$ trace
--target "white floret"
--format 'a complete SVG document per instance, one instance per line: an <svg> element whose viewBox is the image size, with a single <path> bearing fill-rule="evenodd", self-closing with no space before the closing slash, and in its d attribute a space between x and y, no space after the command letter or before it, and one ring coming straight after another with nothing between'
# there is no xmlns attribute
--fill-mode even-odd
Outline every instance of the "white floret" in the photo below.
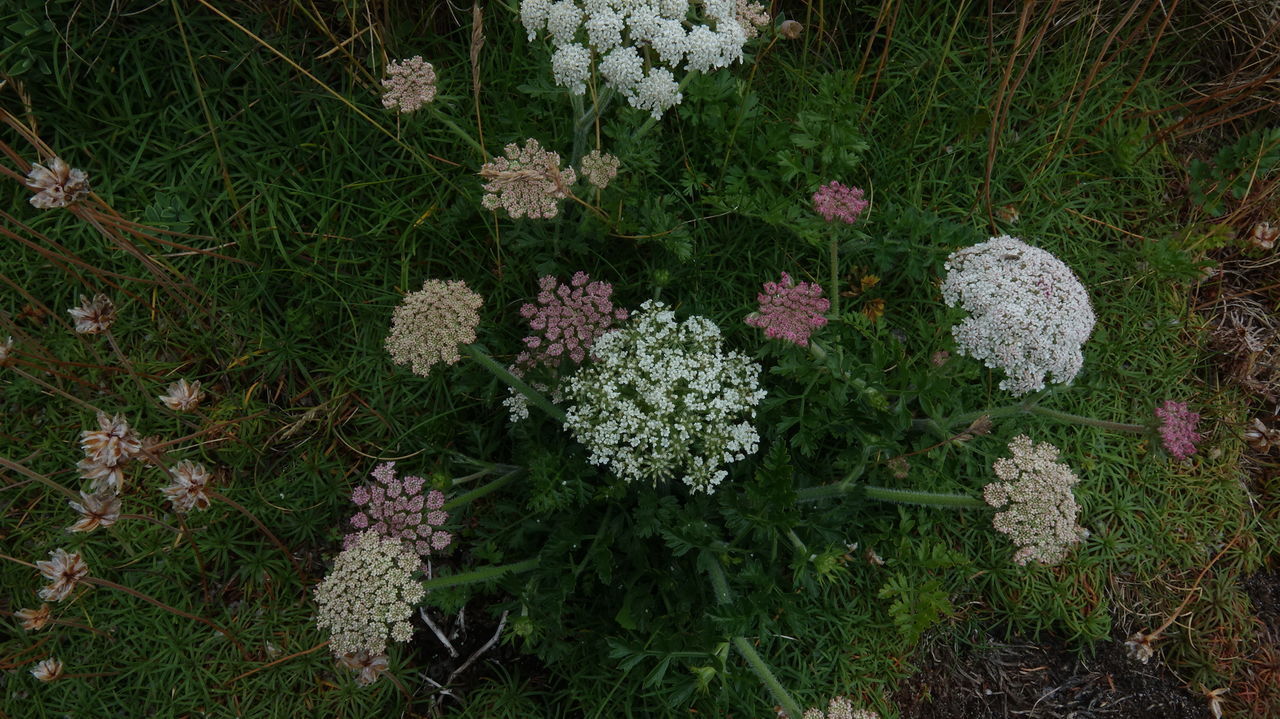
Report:
<svg viewBox="0 0 1280 719"><path fill-rule="evenodd" d="M586 47L575 43L568 43L557 48L552 57L552 63L553 75L557 84L569 89L570 93L576 95L583 95L586 90L586 81L590 73L590 53Z"/></svg>
<svg viewBox="0 0 1280 719"><path fill-rule="evenodd" d="M582 23L583 17L583 12L573 0L560 0L550 6L547 19L547 28L557 46L573 42L575 36Z"/></svg>
<svg viewBox="0 0 1280 719"><path fill-rule="evenodd" d="M670 71L660 68L651 68L647 75L638 83L634 95L628 99L632 106L642 110L649 110L655 119L660 119L663 113L681 102L684 96L679 91L679 87Z"/></svg>

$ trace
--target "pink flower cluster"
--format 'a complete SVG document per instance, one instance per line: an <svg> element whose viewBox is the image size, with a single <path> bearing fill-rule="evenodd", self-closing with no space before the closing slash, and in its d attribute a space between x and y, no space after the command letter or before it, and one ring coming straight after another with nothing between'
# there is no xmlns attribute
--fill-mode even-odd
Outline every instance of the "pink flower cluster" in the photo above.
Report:
<svg viewBox="0 0 1280 719"><path fill-rule="evenodd" d="M627 319L629 313L623 308L615 308L611 302L612 284L599 281L591 281L588 275L579 270L568 284L559 283L554 276L544 276L539 280L540 291L536 298L537 304L527 303L520 310L521 316L527 319L534 333L523 339L527 349L516 357L516 367L522 371L540 365L558 367L563 357L567 357L575 364L582 362L594 340L607 332L615 320L620 321Z"/></svg>
<svg viewBox="0 0 1280 719"><path fill-rule="evenodd" d="M1162 406L1155 409L1155 415L1161 422L1159 429L1163 446L1170 455L1180 460L1186 459L1195 453L1196 445L1203 437L1196 431L1201 415L1189 411L1187 404L1168 400Z"/></svg>
<svg viewBox="0 0 1280 719"><path fill-rule="evenodd" d="M350 518L351 525L357 529L344 537L344 549L349 549L357 543L363 531L370 530L388 538L401 540L423 558L447 548L452 543L452 534L438 529L448 520L449 514L442 509L446 498L439 490L432 490L423 495L425 481L422 477L408 476L398 479L392 461L377 466L371 474L374 481L353 491L351 500L363 509Z"/></svg>
<svg viewBox="0 0 1280 719"><path fill-rule="evenodd" d="M836 181L832 181L828 184L820 187L814 194L812 199L815 212L821 215L828 222L839 220L847 224L853 224L869 204L864 198L864 191L859 188L846 186Z"/></svg>
<svg viewBox="0 0 1280 719"><path fill-rule="evenodd" d="M758 295L759 309L745 319L746 324L765 329L765 337L782 339L803 347L808 345L809 338L813 331L828 323L823 314L830 309L830 301L822 297L822 286L805 282L796 284L788 274L783 271L780 282L765 282L762 292Z"/></svg>
<svg viewBox="0 0 1280 719"><path fill-rule="evenodd" d="M385 91L382 99L384 107L403 113L414 112L435 99L437 77L432 64L423 60L422 56L415 56L406 60L389 62L385 70L387 77L381 81Z"/></svg>

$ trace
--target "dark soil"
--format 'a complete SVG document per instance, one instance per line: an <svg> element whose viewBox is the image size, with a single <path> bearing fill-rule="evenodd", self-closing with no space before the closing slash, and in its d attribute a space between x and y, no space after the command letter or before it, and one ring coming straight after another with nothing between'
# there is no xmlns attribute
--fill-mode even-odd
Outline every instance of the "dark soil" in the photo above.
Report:
<svg viewBox="0 0 1280 719"><path fill-rule="evenodd" d="M1016 716L1031 719L1085 719L1120 717L1127 719L1205 719L1210 716L1206 700L1191 694L1155 660L1146 666L1127 657L1122 639L1098 645L1093 655L1078 655L1061 642L1052 641L1036 644L991 642L984 648L954 652L948 647L933 647L915 660L922 670L899 685L894 701L905 719L1005 719Z"/></svg>

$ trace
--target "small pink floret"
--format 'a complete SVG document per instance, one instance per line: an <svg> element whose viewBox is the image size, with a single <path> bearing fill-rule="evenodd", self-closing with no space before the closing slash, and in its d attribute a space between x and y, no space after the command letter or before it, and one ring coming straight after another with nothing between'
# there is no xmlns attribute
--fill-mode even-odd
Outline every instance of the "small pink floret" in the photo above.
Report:
<svg viewBox="0 0 1280 719"><path fill-rule="evenodd" d="M1200 418L1200 414L1189 411L1187 404L1168 400L1162 406L1155 409L1155 415L1161 422L1159 429L1164 447L1169 454L1179 460L1185 460L1195 453L1197 444L1203 437L1196 431Z"/></svg>
<svg viewBox="0 0 1280 719"><path fill-rule="evenodd" d="M822 315L830 309L830 301L822 297L822 289L819 285L803 282L796 284L788 274L783 272L780 282L765 282L763 292L758 295L759 306L757 311L745 319L747 324L764 329L766 338L784 340L800 346L807 346L813 331L826 325L828 320Z"/></svg>
<svg viewBox="0 0 1280 719"><path fill-rule="evenodd" d="M833 181L820 187L814 194L812 199L815 212L822 216L828 223L838 220L847 224L853 224L869 204L864 198L864 192L861 188L845 186L837 181Z"/></svg>

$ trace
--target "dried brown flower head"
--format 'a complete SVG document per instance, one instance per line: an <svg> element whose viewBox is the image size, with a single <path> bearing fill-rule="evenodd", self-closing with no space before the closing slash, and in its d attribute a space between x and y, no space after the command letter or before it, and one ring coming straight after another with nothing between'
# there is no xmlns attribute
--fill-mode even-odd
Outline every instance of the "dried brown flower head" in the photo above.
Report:
<svg viewBox="0 0 1280 719"><path fill-rule="evenodd" d="M169 470L173 482L161 490L172 503L176 511L184 513L206 509L210 506L211 500L208 494L211 475L203 465L184 459Z"/></svg>
<svg viewBox="0 0 1280 719"><path fill-rule="evenodd" d="M27 186L39 191L28 200L35 208L44 209L69 206L90 192L86 174L83 170L70 168L61 158L52 157L45 166L33 162L26 181Z"/></svg>
<svg viewBox="0 0 1280 719"><path fill-rule="evenodd" d="M784 20L779 27L779 32L781 36L789 40L795 40L799 38L803 30L803 26L799 22L792 20Z"/></svg>
<svg viewBox="0 0 1280 719"><path fill-rule="evenodd" d="M91 299L81 296L81 306L67 310L76 321L75 331L82 334L98 334L108 330L116 318L115 308L111 299L104 294L98 293Z"/></svg>
<svg viewBox="0 0 1280 719"><path fill-rule="evenodd" d="M13 348L15 343L13 337L9 336L6 341L0 344L0 367L8 366L14 363Z"/></svg>
<svg viewBox="0 0 1280 719"><path fill-rule="evenodd" d="M81 435L81 447L89 461L111 468L118 467L139 454L142 448L141 442L135 433L129 427L121 414L110 418L105 413L99 412L97 418L99 429L84 431Z"/></svg>
<svg viewBox="0 0 1280 719"><path fill-rule="evenodd" d="M92 531L100 527L107 527L113 524L118 520L120 513L120 500L114 492L97 492L92 495L81 491L81 502L69 501L70 506L81 515L80 519L67 530L73 532L85 532Z"/></svg>
<svg viewBox="0 0 1280 719"><path fill-rule="evenodd" d="M1134 632L1125 643L1126 652L1129 657L1144 664L1146 664L1154 654L1154 648L1152 640L1156 636L1152 635L1147 635L1140 632Z"/></svg>
<svg viewBox="0 0 1280 719"><path fill-rule="evenodd" d="M112 466L108 466L100 462L86 458L76 464L83 478L92 480L90 490L95 493L108 490L119 494L123 486L123 464Z"/></svg>
<svg viewBox="0 0 1280 719"><path fill-rule="evenodd" d="M358 673L355 681L362 686L373 684L389 667L386 653L372 654L365 651L343 653L336 659L341 666Z"/></svg>
<svg viewBox="0 0 1280 719"><path fill-rule="evenodd" d="M47 601L60 601L68 596L78 582L89 573L89 568L78 553L68 553L61 547L50 553L50 560L36 562L36 567L51 584L38 592L40 598Z"/></svg>
<svg viewBox="0 0 1280 719"><path fill-rule="evenodd" d="M48 658L38 663L31 671L32 676L42 682L51 682L61 677L63 673L63 666L61 661L55 658Z"/></svg>
<svg viewBox="0 0 1280 719"><path fill-rule="evenodd" d="M191 411L197 408L205 395L201 388L201 382L198 380L189 384L184 378L176 382L169 385L165 394L158 397L168 408L174 411Z"/></svg>
<svg viewBox="0 0 1280 719"><path fill-rule="evenodd" d="M37 609L22 609L15 613L15 617L20 620L25 631L39 631L49 624L52 618L50 606L45 602Z"/></svg>
<svg viewBox="0 0 1280 719"><path fill-rule="evenodd" d="M1251 427L1244 432L1245 439L1251 448L1260 453L1266 453L1280 445L1280 430L1268 427L1260 418L1255 418Z"/></svg>
<svg viewBox="0 0 1280 719"><path fill-rule="evenodd" d="M1271 250L1280 236L1280 227L1273 227L1270 223L1264 222L1259 222L1252 228L1249 239L1251 245L1262 250Z"/></svg>

